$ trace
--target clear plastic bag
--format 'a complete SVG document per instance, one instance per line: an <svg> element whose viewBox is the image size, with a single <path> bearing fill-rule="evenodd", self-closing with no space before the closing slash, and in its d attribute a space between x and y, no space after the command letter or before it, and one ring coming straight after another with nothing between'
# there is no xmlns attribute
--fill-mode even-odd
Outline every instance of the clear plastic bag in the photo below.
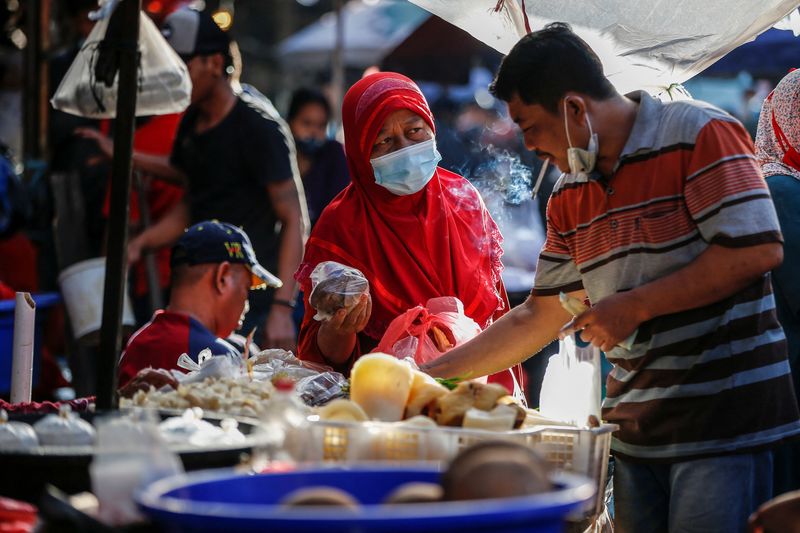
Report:
<svg viewBox="0 0 800 533"><path fill-rule="evenodd" d="M48 414L33 425L39 442L43 445L66 446L89 446L93 444L95 439L95 430L93 426L73 413L69 405L61 405L58 414Z"/></svg>
<svg viewBox="0 0 800 533"><path fill-rule="evenodd" d="M309 296L309 303L317 312L313 318L318 321L329 320L338 310L343 308L349 310L357 304L361 296L369 293L369 284L366 278L359 270L331 261L327 261L319 264L315 267L310 276L312 284L312 290Z"/></svg>
<svg viewBox="0 0 800 533"><path fill-rule="evenodd" d="M34 429L28 424L20 422L9 422L7 413L4 409L0 409L0 449L7 451L25 451L38 447L38 440Z"/></svg>
<svg viewBox="0 0 800 533"><path fill-rule="evenodd" d="M190 372L187 374L176 376L180 384L187 384L204 381L207 378L236 378L246 374L246 370L244 361L229 355L212 356L210 350L204 349L198 355L198 362L193 361L187 354L181 354L176 365Z"/></svg>
<svg viewBox="0 0 800 533"><path fill-rule="evenodd" d="M550 357L542 384L540 396L540 413L545 416L581 427L588 425L589 416L593 416L600 420L601 393L601 363L600 350L592 345L581 341L578 333L559 341L559 353Z"/></svg>
<svg viewBox="0 0 800 533"><path fill-rule="evenodd" d="M97 420L97 449L90 467L93 493L99 497L99 519L108 525L117 526L139 521L143 519L133 499L134 492L150 483L167 476L183 473L182 464L160 436L153 413L139 410L130 416L112 416Z"/></svg>
<svg viewBox="0 0 800 533"><path fill-rule="evenodd" d="M296 392L306 405L315 406L323 405L337 398L346 397L345 388L348 380L340 373L331 371L312 375L298 381L296 385Z"/></svg>
<svg viewBox="0 0 800 533"><path fill-rule="evenodd" d="M158 115L181 112L189 106L192 87L187 67L163 37L149 17L142 12L140 18L138 88L136 116ZM113 57L109 45L104 40L107 31L114 14L98 20L56 91L51 101L54 108L75 115L98 119L116 117L118 72L110 87L97 78L95 67L99 63L107 62Z"/></svg>

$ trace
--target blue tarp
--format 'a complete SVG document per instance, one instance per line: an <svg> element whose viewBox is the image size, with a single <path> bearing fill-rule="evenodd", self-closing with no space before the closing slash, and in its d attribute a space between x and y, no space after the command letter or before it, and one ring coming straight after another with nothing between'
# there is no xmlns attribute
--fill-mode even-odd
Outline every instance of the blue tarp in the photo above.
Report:
<svg viewBox="0 0 800 533"><path fill-rule="evenodd" d="M772 28L760 35L754 40L735 49L701 73L705 75L734 75L745 70L755 77L783 77L791 67L800 68L800 37L796 37L791 31Z"/></svg>

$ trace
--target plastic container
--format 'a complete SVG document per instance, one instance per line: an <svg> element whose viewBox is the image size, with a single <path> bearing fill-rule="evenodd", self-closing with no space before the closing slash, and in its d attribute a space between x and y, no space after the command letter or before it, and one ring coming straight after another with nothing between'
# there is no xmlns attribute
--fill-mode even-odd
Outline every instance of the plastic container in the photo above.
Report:
<svg viewBox="0 0 800 533"><path fill-rule="evenodd" d="M144 513L171 532L222 531L229 533L251 531L310 533L436 532L549 533L561 532L566 516L591 498L594 492L593 483L584 477L562 474L555 479L558 490L520 498L390 506L379 505L393 489L406 482L438 482L439 468L418 465L402 468L353 464L351 468L311 468L292 472L255 475L234 474L231 470L201 472L169 478L156 482L137 495L137 500ZM321 485L339 488L353 495L362 505L356 510L305 507L293 509L282 508L278 503L290 492L301 488Z"/></svg>
<svg viewBox="0 0 800 533"><path fill-rule="evenodd" d="M0 394L7 394L11 388L12 357L13 345L14 318L16 302L14 299L0 301ZM35 329L34 334L34 356L32 385L36 386L38 382L43 328L47 313L47 309L61 302L61 298L58 293L43 293L32 295L36 305Z"/></svg>
<svg viewBox="0 0 800 533"><path fill-rule="evenodd" d="M481 441L500 439L512 440L531 447L545 457L557 470L582 475L594 480L598 495L602 493L606 484L608 460L610 452L611 434L619 427L613 424L604 424L598 428L586 429L564 426L535 426L520 430L501 432L442 427L432 428L423 428L376 422L357 423L320 421L314 420L311 425L310 444L311 459L336 463L370 460L398 463L430 459L449 460L464 448ZM587 516L599 514L603 506L603 498L599 496L581 509Z"/></svg>
<svg viewBox="0 0 800 533"><path fill-rule="evenodd" d="M58 280L73 330L74 337L85 344L95 344L99 339L99 332L102 320L105 271L105 258L101 257L79 262L67 268L59 274ZM126 291L123 306L122 324L131 328L136 324L130 300Z"/></svg>

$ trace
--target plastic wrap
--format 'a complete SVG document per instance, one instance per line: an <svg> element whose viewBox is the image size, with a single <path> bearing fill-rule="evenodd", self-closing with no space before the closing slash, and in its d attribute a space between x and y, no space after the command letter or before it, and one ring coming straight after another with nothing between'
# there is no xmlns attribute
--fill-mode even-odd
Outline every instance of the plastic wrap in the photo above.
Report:
<svg viewBox="0 0 800 533"><path fill-rule="evenodd" d="M318 321L329 320L338 310L343 308L349 310L357 304L361 296L369 293L369 284L366 278L359 270L331 261L327 261L319 264L315 267L310 276L312 284L312 290L309 296L309 301L311 305L317 312L313 318Z"/></svg>

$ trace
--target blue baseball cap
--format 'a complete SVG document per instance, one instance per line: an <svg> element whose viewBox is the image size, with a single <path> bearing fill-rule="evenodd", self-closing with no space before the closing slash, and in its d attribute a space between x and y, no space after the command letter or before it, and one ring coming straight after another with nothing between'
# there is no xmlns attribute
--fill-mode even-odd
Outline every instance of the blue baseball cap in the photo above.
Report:
<svg viewBox="0 0 800 533"><path fill-rule="evenodd" d="M194 265L225 262L243 264L249 268L253 278L251 289L271 287L277 288L282 286L282 281L258 263L256 256L249 238L243 230L231 224L214 220L206 220L198 223L188 228L172 248L170 264L173 267L183 264L194 266Z"/></svg>

